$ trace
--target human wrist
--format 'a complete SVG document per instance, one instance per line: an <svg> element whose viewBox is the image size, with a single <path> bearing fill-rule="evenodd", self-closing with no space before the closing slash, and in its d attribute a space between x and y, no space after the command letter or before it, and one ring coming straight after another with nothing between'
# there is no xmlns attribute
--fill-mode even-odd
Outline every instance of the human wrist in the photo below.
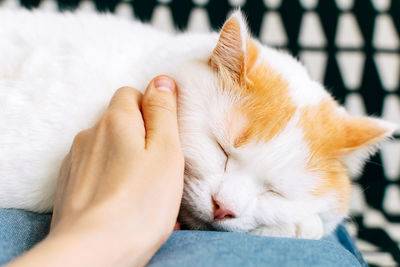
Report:
<svg viewBox="0 0 400 267"><path fill-rule="evenodd" d="M151 258L161 245L165 242L169 235L168 233L163 235L157 232L152 226L147 223L143 223L144 218L130 218L134 213L128 212L129 208L124 208L126 214L123 219L115 214L115 207L116 203L113 201L104 203L87 211L76 219L72 217L62 218L51 231L47 239L54 244L58 244L62 243L62 250L67 250L73 254L85 251L91 253L85 253L85 258L87 265L100 266L138 266L145 265ZM110 218L108 221L103 218ZM113 219L118 217L118 221ZM96 258L89 258L94 256Z"/></svg>
<svg viewBox="0 0 400 267"><path fill-rule="evenodd" d="M52 251L55 251L53 259L54 265L58 265L59 262L65 263L65 266L140 266L145 265L152 255L148 256L146 248L140 245L132 246L133 242L128 242L127 239L121 238L121 233L116 233L111 229L102 227L98 225L82 225L80 221L76 228L66 230L59 228L48 236L44 241L47 252L50 247ZM62 254L64 259L58 262L58 253Z"/></svg>

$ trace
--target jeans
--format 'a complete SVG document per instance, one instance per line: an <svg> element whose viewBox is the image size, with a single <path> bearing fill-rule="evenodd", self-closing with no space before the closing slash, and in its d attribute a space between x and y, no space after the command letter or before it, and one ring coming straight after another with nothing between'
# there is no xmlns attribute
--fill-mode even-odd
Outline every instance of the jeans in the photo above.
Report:
<svg viewBox="0 0 400 267"><path fill-rule="evenodd" d="M266 237L257 236L240 233L203 231L175 231L166 243L162 246L149 263L148 266L268 266L342 266L367 266L358 250L344 227L340 225L334 233L320 240L312 240ZM16 257L33 246L47 235L51 219L51 214L37 214L21 210L5 209L0 209L0 265L4 264Z"/></svg>

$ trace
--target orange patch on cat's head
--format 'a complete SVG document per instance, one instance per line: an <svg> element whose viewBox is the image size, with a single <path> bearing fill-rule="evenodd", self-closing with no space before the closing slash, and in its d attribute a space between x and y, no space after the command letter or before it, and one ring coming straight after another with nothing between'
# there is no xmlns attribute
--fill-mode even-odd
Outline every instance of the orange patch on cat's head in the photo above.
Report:
<svg viewBox="0 0 400 267"><path fill-rule="evenodd" d="M267 142L280 133L286 126L296 111L296 105L292 100L290 96L289 86L285 80L269 66L261 61L260 65L254 67L246 76L246 86L240 88L240 94L243 100L240 106L241 111L247 119L247 125L243 129L242 133L235 139L234 146L239 147L252 141L257 142Z"/></svg>
<svg viewBox="0 0 400 267"><path fill-rule="evenodd" d="M287 82L275 71L267 64L260 59L258 44L252 40L247 33L247 29L240 13L234 13L225 23L221 30L220 36L217 45L212 53L209 62L210 66L217 72L223 88L238 96L239 101L228 117L228 131L227 135L231 136L231 141L234 147L240 147L252 141L268 141L282 131L295 112L296 106L289 96L289 88ZM232 119L233 114L237 114L237 120Z"/></svg>
<svg viewBox="0 0 400 267"><path fill-rule="evenodd" d="M268 141L282 131L293 115L296 109L296 105L291 99L289 95L289 88L287 82L275 71L267 64L261 60L258 45L248 36L243 37L242 31L243 23L240 23L237 18L233 17L223 25L218 43L212 54L210 61L210 65L218 73L223 89L238 96L239 101L230 114L228 123L228 131L227 135L231 136L231 141L234 147L240 147L252 141ZM237 120L232 119L234 113Z"/></svg>

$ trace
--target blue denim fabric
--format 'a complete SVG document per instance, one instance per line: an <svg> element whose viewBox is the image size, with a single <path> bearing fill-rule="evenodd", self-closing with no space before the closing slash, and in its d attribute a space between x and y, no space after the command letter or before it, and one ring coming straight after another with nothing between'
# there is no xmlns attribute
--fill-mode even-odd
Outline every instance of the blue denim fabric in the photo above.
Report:
<svg viewBox="0 0 400 267"><path fill-rule="evenodd" d="M335 233L321 240L311 240L263 237L238 233L199 231L175 231L168 241L163 245L150 262L148 266L244 266L336 266L367 266L363 260L361 255L343 226L340 226ZM25 211L8 209L0 209L0 265L4 264L16 257L33 246L47 235L51 218L50 214L41 215Z"/></svg>

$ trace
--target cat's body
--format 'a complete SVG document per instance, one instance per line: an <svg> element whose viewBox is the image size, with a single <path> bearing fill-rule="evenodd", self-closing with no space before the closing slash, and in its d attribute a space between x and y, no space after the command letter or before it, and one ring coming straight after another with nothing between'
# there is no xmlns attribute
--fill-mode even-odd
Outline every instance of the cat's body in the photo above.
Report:
<svg viewBox="0 0 400 267"><path fill-rule="evenodd" d="M51 200L54 189L54 179L61 161L77 132L94 124L102 114L113 94L119 87L128 85L133 86L139 90L144 90L147 84L152 78L161 73L168 74L174 77L179 76L178 62L188 58L183 54L189 43L191 51L204 50L204 42L209 41L209 51L213 47L217 37L203 36L192 38L177 38L155 30L149 26L117 19L110 15L101 16L86 14L75 15L69 14L40 13L4 11L0 11L0 59L0 106L2 107L0 119L1 129L0 176L1 186L0 202L2 206L9 202L11 207L22 208L37 211L47 211L51 209ZM21 177L28 188L21 187ZM43 186L48 183L52 186Z"/></svg>
<svg viewBox="0 0 400 267"><path fill-rule="evenodd" d="M98 120L116 89L127 85L142 90L153 77L159 74L168 74L176 80L179 90L179 117L180 131L186 163L185 176L185 190L180 218L190 229L216 229L276 236L319 238L330 231L347 215L350 186L346 166L357 168L374 143L392 134L393 126L378 120L351 117L334 102L322 86L310 79L303 66L291 57L275 50L261 45L248 37L244 22L239 13L234 14L226 23L219 37L215 34L183 34L175 36L157 31L148 26L115 18L110 15L66 14L0 10L0 208L18 208L41 212L51 210L58 168L76 133L91 126ZM215 217L216 202L231 212L229 216Z"/></svg>

